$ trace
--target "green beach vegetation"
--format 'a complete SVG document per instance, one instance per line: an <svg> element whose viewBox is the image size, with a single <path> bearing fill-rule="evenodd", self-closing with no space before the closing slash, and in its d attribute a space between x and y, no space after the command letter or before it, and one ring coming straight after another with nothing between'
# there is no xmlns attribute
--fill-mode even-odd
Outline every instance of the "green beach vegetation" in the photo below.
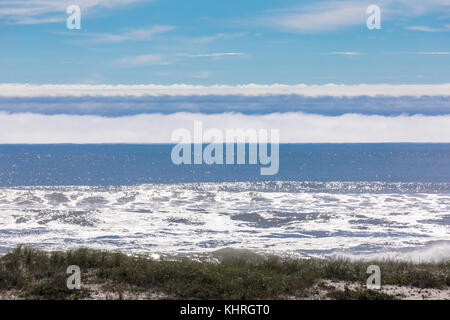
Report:
<svg viewBox="0 0 450 320"><path fill-rule="evenodd" d="M407 288L420 292L430 290L447 293L450 285L450 262L413 264L405 262L383 261L359 262L342 260L302 259L285 259L277 257L269 257L262 259L227 258L220 261L200 261L187 258L172 260L154 260L146 256L132 256L117 252L112 252L82 248L74 250L48 252L24 246L20 246L12 251L0 257L0 296L4 299L251 299L401 299L403 290L379 291L366 289L367 267L374 263L381 268L382 285L395 288ZM69 265L78 265L81 270L81 289L68 290L66 281L69 276L66 272Z"/></svg>

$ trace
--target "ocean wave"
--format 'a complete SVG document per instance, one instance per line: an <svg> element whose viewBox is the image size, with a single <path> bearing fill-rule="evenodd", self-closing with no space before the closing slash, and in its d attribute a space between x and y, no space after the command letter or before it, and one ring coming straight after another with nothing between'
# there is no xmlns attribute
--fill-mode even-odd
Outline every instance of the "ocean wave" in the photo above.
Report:
<svg viewBox="0 0 450 320"><path fill-rule="evenodd" d="M419 250L417 254L421 259L448 257L449 248L446 244L433 251L419 251L432 243L450 241L450 195L447 184L408 183L338 182L239 182L235 183L153 184L131 186L101 187L80 186L0 188L0 252L23 243L46 249L64 249L82 246L150 254L207 252L227 247L242 248L280 255L299 256L310 255L324 257L343 255L350 257L383 257L399 259L408 256L407 250Z"/></svg>

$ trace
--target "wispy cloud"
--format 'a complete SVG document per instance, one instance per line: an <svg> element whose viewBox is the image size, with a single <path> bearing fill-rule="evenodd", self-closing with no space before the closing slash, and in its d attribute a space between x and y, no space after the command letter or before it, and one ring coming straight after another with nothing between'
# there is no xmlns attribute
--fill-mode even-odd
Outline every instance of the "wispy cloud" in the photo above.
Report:
<svg viewBox="0 0 450 320"><path fill-rule="evenodd" d="M2 0L0 3L0 19L10 24L30 24L53 23L63 21L66 17L65 9L70 5L79 5L83 11L83 15L96 8L113 8L117 6L141 2L148 2L154 0L57 0Z"/></svg>
<svg viewBox="0 0 450 320"><path fill-rule="evenodd" d="M329 30L364 23L365 19L365 11L367 7L362 4L355 2L319 2L319 3L292 9L289 13L285 13L268 18L269 22L273 25L283 29L300 32L311 32Z"/></svg>
<svg viewBox="0 0 450 320"><path fill-rule="evenodd" d="M229 39L245 37L247 34L246 32L243 32L239 33L219 33L212 35L208 36L185 38L181 38L182 41L193 43L208 43L224 39Z"/></svg>
<svg viewBox="0 0 450 320"><path fill-rule="evenodd" d="M361 53L360 52L346 51L337 51L333 52L329 52L328 54L333 55L346 55L350 56L361 55Z"/></svg>
<svg viewBox="0 0 450 320"><path fill-rule="evenodd" d="M244 55L244 53L234 52L218 52L220 53L215 53L197 54L187 54L183 53L177 54L179 56L196 58L197 57L211 57L215 58L229 56L240 56Z"/></svg>
<svg viewBox="0 0 450 320"><path fill-rule="evenodd" d="M43 18L31 18L25 17L18 20L11 24L31 25L40 24L52 23L56 23L63 22L65 19L65 17L61 15L61 17Z"/></svg>
<svg viewBox="0 0 450 320"><path fill-rule="evenodd" d="M167 65L171 63L165 56L157 54L148 54L146 55L141 55L129 57L126 57L119 60L120 63L126 65Z"/></svg>
<svg viewBox="0 0 450 320"><path fill-rule="evenodd" d="M380 0L375 3L371 1L349 0L344 1L317 1L313 4L309 4L301 6L288 8L270 12L256 20L263 24L293 32L305 33L336 30L342 28L358 25L365 25L368 15L366 12L367 7L372 4L377 4L381 9L382 21L391 20L398 17L407 18L420 16L432 12L442 12L449 9L450 5L450 0L430 0L426 1L418 0ZM425 27L417 27L418 30L431 32L434 29Z"/></svg>
<svg viewBox="0 0 450 320"><path fill-rule="evenodd" d="M440 32L450 32L450 24L447 24L440 28L437 28L425 26L414 26L406 27L407 30L417 31L426 32L433 32L431 33Z"/></svg>
<svg viewBox="0 0 450 320"><path fill-rule="evenodd" d="M421 55L450 55L450 52L440 51L435 51L433 52L416 52L416 54Z"/></svg>
<svg viewBox="0 0 450 320"><path fill-rule="evenodd" d="M168 25L154 25L152 26L146 27L124 31L117 33L84 33L79 35L90 37L93 40L97 42L113 42L136 41L146 41L152 39L156 35L172 31L176 27Z"/></svg>
<svg viewBox="0 0 450 320"><path fill-rule="evenodd" d="M159 54L148 54L126 57L120 59L118 63L125 65L166 65L171 64L178 61L183 57L188 58L206 58L219 59L225 57L236 56L240 56L244 55L243 53L229 52L221 52L219 53L191 54L180 53L173 55L169 54L165 55Z"/></svg>

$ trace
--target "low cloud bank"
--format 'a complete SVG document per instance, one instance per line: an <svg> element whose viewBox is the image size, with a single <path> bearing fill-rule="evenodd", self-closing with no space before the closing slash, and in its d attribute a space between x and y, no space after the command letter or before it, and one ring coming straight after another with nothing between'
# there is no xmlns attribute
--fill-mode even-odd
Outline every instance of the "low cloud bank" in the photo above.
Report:
<svg viewBox="0 0 450 320"><path fill-rule="evenodd" d="M0 143L6 144L21 143L168 143L172 142L170 138L173 131L179 128L185 128L193 132L194 121L202 121L204 130L215 128L224 131L228 129L280 129L280 143L324 142L450 142L450 115L434 116L413 115L387 116L352 114L346 114L338 116L329 116L300 113L277 113L262 115L246 115L238 113L208 114L193 113L151 114L116 117L115 118L87 115L49 115L26 113L9 114L4 112L0 112Z"/></svg>
<svg viewBox="0 0 450 320"><path fill-rule="evenodd" d="M415 97L424 96L450 96L450 83L429 85L420 84L408 85L398 85L382 84L370 85L366 84L350 85L329 84L325 85L307 85L303 84L293 85L274 84L270 85L263 85L251 84L231 86L225 85L200 86L183 84L165 85L92 85L74 84L56 85L0 84L0 97L41 97L48 96L52 97L61 96L150 96L173 95L185 96L194 95L246 95L251 96L281 94L295 94L309 97L330 96L338 97L345 96L411 96Z"/></svg>

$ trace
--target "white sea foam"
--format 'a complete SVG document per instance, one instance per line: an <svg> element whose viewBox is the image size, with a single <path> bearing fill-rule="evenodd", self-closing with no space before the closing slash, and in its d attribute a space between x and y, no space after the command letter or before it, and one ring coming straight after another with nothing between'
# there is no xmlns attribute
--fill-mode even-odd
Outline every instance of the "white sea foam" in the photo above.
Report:
<svg viewBox="0 0 450 320"><path fill-rule="evenodd" d="M411 262L415 263L430 262L438 262L450 260L450 240L446 241L439 241L430 243L420 247L407 248L394 251L390 251L375 253L369 253L364 255L360 255L348 253L336 253L329 256L335 258L347 258L351 260L390 260Z"/></svg>
<svg viewBox="0 0 450 320"><path fill-rule="evenodd" d="M425 261L450 259L450 193L398 192L386 187L380 194L380 184L375 183L364 192L351 191L350 183L342 183L344 192L336 192L331 186L338 187L339 183L329 184L328 188L318 188L302 189L286 182L279 184L286 188L268 188L264 184L244 183L157 184L122 187L29 187L0 189L0 248L9 249L21 244L28 244L47 249L62 249L83 246L152 254L205 252L227 247L244 248L283 255L345 256L355 258L385 258L419 260ZM404 189L409 190L406 183Z"/></svg>

